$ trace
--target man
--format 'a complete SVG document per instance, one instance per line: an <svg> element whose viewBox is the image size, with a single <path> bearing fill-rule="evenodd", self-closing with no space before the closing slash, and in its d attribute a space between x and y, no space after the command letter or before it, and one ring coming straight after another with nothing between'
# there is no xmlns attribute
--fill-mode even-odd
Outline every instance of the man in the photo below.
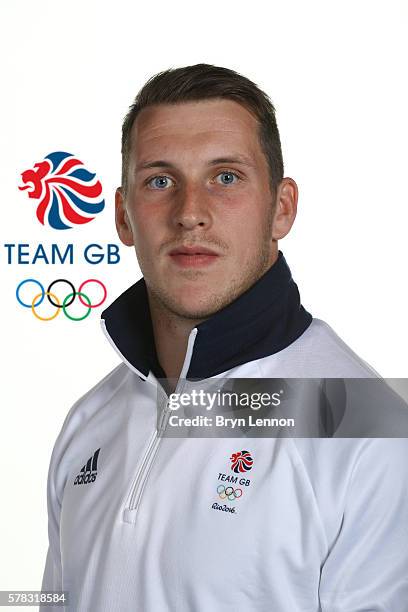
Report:
<svg viewBox="0 0 408 612"><path fill-rule="evenodd" d="M192 380L288 378L374 378L377 374L345 345L327 324L311 316L301 304L299 294L278 243L290 230L296 215L298 191L294 180L283 176L282 156L274 109L267 96L252 82L231 70L203 64L162 72L149 80L139 93L124 122L122 144L122 186L116 192L116 225L122 243L134 247L144 277L119 297L102 315L104 330L123 362L73 407L65 420L51 459L48 488L50 543L42 589L69 591L71 611L205 612L212 611L341 612L408 611L407 479L408 449L404 439L226 438L175 438L162 436L168 427L170 391L180 393ZM235 473L246 474L239 493ZM161 416L157 428L156 403Z"/></svg>

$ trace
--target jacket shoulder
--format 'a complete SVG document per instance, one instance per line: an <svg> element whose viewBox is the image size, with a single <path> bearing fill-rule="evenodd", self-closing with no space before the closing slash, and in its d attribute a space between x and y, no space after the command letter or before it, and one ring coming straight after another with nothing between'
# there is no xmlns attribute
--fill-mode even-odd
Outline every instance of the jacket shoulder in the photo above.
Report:
<svg viewBox="0 0 408 612"><path fill-rule="evenodd" d="M60 435L70 428L71 424L74 422L80 421L82 424L90 419L98 409L112 398L124 384L131 373L126 365L122 363L117 366L97 383L75 402L67 414L63 423Z"/></svg>
<svg viewBox="0 0 408 612"><path fill-rule="evenodd" d="M336 333L327 323L320 319L314 317L308 328L290 345L283 350L260 360L259 364L263 376L268 377L280 376L306 378L352 378L376 378L381 376L372 367L352 350Z"/></svg>
<svg viewBox="0 0 408 612"><path fill-rule="evenodd" d="M65 456L72 454L68 452L77 436L87 425L103 407L107 405L126 383L128 378L134 376L125 364L120 364L110 372L72 405L65 418L59 433L55 441L51 457L48 476L49 484L52 479L56 479L54 483L57 489L63 489L65 483L63 481L64 470L60 470L61 463L70 463L65 461Z"/></svg>

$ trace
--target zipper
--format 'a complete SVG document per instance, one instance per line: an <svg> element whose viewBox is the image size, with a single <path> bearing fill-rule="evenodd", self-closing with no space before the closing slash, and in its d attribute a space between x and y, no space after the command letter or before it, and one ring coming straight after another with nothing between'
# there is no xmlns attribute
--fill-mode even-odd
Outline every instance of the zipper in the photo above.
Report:
<svg viewBox="0 0 408 612"><path fill-rule="evenodd" d="M162 412L158 426L152 434L140 468L133 483L129 498L129 502L124 511L124 521L130 523L135 523L138 508L139 508L143 492L155 457L168 422L171 411L168 407L169 405L169 399L166 393L166 402L162 409ZM182 393L186 383L184 379L187 373L191 360L195 339L198 331L195 327L190 334L185 358L178 382L174 393Z"/></svg>

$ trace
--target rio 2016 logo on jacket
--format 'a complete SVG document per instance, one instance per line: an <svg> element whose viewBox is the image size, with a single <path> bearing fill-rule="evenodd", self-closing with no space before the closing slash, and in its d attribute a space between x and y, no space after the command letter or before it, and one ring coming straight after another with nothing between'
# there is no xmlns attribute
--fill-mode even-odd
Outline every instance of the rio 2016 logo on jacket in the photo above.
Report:
<svg viewBox="0 0 408 612"><path fill-rule="evenodd" d="M28 190L28 197L38 200L36 215L40 223L58 230L63 230L92 221L104 208L105 202L102 196L102 186L95 174L87 170L82 162L73 155L69 153L59 151L48 154L43 161L35 163L32 169L25 170L21 174L24 185L19 187L20 190Z"/></svg>
<svg viewBox="0 0 408 612"><path fill-rule="evenodd" d="M233 453L230 459L231 461L231 469L236 473L242 473L251 470L253 463L253 459L248 450L243 450L236 453Z"/></svg>

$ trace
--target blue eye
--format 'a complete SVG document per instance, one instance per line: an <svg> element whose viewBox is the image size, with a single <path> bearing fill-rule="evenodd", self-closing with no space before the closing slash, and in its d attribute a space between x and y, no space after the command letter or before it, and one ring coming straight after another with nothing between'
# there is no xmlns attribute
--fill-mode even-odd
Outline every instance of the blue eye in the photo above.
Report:
<svg viewBox="0 0 408 612"><path fill-rule="evenodd" d="M153 178L148 181L148 185L152 187L154 189L161 189L161 190L165 189L170 186L170 184L172 181L169 177L160 175L160 176L153 177Z"/></svg>
<svg viewBox="0 0 408 612"><path fill-rule="evenodd" d="M234 173L225 171L221 173L220 173L217 178L221 176L221 183L225 185L233 184L234 183L234 179L238 179L239 181L239 177Z"/></svg>

